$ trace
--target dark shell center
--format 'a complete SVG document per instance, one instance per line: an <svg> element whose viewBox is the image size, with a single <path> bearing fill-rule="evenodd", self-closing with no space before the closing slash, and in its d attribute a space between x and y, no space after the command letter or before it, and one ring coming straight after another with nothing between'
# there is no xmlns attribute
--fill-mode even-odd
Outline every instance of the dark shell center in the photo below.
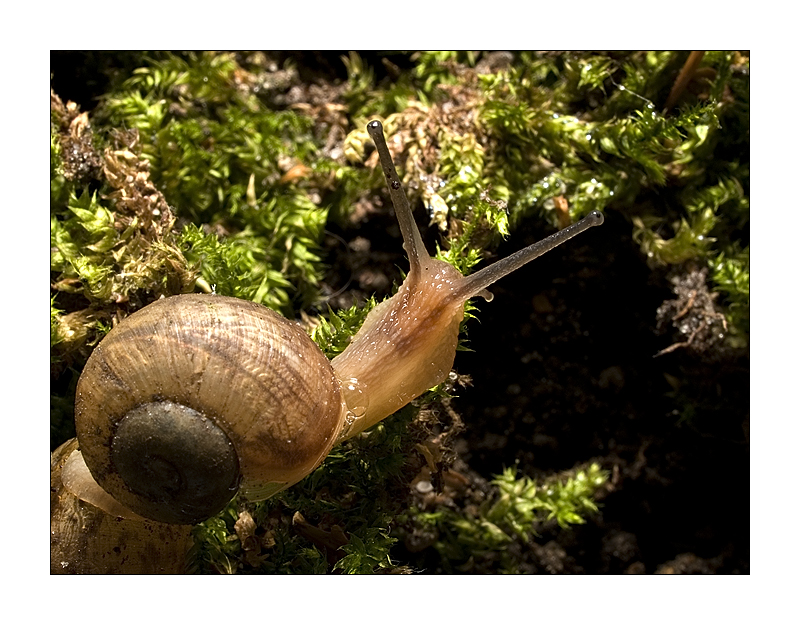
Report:
<svg viewBox="0 0 800 625"><path fill-rule="evenodd" d="M209 419L194 409L169 401L160 401L143 404L131 410L118 424L111 450L112 463L129 490L141 499L140 507L135 511L154 520L169 523L194 524L218 513L235 494L240 482L239 463L235 448L225 433Z"/></svg>

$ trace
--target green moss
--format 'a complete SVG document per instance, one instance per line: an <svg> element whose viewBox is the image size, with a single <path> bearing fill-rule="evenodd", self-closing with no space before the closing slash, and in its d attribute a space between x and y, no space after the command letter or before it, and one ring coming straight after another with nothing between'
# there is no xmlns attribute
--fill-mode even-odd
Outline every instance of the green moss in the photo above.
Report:
<svg viewBox="0 0 800 625"><path fill-rule="evenodd" d="M291 167L317 164L317 148L310 134L311 119L288 111L270 110L258 98L252 84L242 85L238 80L254 79L239 65L232 54L190 54L185 57L169 56L142 68L106 97L98 115L107 125L137 128L142 139L141 152L150 164L152 178L178 217L197 223L218 224L232 235L233 245L242 251L238 262L246 264L252 288L245 291L240 283L237 294L289 313L293 299L298 298L306 305L313 300L321 272L318 245L328 212L310 199L308 190L284 177ZM188 244L194 235L183 234L183 243Z"/></svg>
<svg viewBox="0 0 800 625"><path fill-rule="evenodd" d="M730 248L718 254L712 264L712 275L716 291L724 294L726 302L726 317L731 333L731 339L736 347L746 347L749 334L750 315L749 310L749 246L742 249L739 245L733 244Z"/></svg>
<svg viewBox="0 0 800 625"><path fill-rule="evenodd" d="M72 279L80 282L86 295L91 298L100 299L109 299L114 286L109 279L113 272L109 251L118 241L118 234L113 224L114 218L112 212L98 202L96 193L85 191L80 197L70 194L67 207L71 214L63 222L54 215L51 219L51 246L54 251L51 255L51 271L56 271L66 280Z"/></svg>
<svg viewBox="0 0 800 625"><path fill-rule="evenodd" d="M500 558L502 567L509 572L513 571L514 565L505 548L514 540L528 541L537 535L536 527L553 520L562 528L585 523L587 516L598 511L594 498L598 490L606 484L609 476L596 463L566 475L554 477L540 484L526 477L517 477L515 469L507 469L492 481L497 490L480 505L475 514L463 514L443 507L433 512L411 511L412 523L433 529L439 537L435 545L447 567L461 568L471 560L494 555Z"/></svg>
<svg viewBox="0 0 800 625"><path fill-rule="evenodd" d="M328 358L333 358L343 352L349 344L350 340L360 328L368 313L377 304L372 297L363 307L355 306L335 313L329 309L327 318L319 318L311 334L312 338L319 346Z"/></svg>
<svg viewBox="0 0 800 625"><path fill-rule="evenodd" d="M416 411L409 406L360 437L335 448L321 466L299 483L266 501L249 504L236 500L219 515L199 525L195 530L196 545L190 555L191 569L198 572L232 572L312 574L335 570L347 573L367 573L394 567L389 553L396 539L390 536L391 527L403 509L403 495L407 490L408 471L405 465L415 442L409 434L409 425ZM245 511L256 521L258 541L252 553L246 554L235 527L240 511ZM317 532L302 532L294 515L302 511L303 523L312 525ZM339 527L345 537L338 541L326 538L332 528Z"/></svg>
<svg viewBox="0 0 800 625"><path fill-rule="evenodd" d="M55 296L52 296L50 302L50 324L51 328L50 337L50 344L51 348L64 340L60 327L59 319L63 312L56 307Z"/></svg>

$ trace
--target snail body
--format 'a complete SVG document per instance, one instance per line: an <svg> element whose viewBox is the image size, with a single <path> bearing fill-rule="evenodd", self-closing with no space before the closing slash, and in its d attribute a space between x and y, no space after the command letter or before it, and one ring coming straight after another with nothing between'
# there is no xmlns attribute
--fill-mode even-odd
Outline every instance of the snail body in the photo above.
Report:
<svg viewBox="0 0 800 625"><path fill-rule="evenodd" d="M330 362L300 327L259 304L215 295L180 295L157 301L126 318L103 339L90 357L78 383L76 398L76 427L79 446L61 463L66 493L117 518L188 526L217 514L237 492L251 500L262 500L302 479L322 462L334 445L370 427L445 379L452 369L465 302L503 276L586 229L602 223L603 217L597 210L579 222L466 278L446 262L433 259L426 252L386 145L380 122L372 121L366 126L376 145L411 264L406 279L393 297L373 308L345 351Z"/></svg>

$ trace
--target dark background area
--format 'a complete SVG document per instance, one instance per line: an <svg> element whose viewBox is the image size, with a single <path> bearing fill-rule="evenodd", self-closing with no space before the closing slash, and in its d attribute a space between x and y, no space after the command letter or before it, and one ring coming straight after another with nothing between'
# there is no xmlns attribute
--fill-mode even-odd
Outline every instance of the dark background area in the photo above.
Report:
<svg viewBox="0 0 800 625"><path fill-rule="evenodd" d="M455 403L467 425L469 466L487 476L517 461L521 472L532 477L567 470L574 464L594 460L612 472L612 490L602 501L601 513L588 525L565 531L554 528L550 539L563 543L567 554L574 559L566 569L587 572L623 572L640 562L649 573L680 557L685 568L699 572L747 572L749 568L749 443L746 436L749 405L749 373L746 360L702 365L680 350L654 359L654 355L669 344L669 337L655 335L655 310L672 294L647 271L630 239L630 225L610 212L605 224L494 286L495 301L481 305L480 322L468 330L473 353L459 354L455 365L480 381ZM709 406L689 421L680 418L682 407L664 373L689 380L684 393L692 393ZM543 295L553 312L541 311Z"/></svg>

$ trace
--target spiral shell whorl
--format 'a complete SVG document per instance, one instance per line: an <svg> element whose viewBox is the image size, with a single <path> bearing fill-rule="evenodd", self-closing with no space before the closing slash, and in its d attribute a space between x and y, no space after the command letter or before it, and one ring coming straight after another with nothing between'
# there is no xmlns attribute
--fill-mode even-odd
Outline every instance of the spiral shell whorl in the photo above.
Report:
<svg viewBox="0 0 800 625"><path fill-rule="evenodd" d="M167 401L142 404L128 412L119 423L111 447L111 459L123 486L139 499L133 505L138 505L142 516L165 523L194 524L218 512L235 494L239 486L240 478L238 457L231 441L213 422L191 408Z"/></svg>
<svg viewBox="0 0 800 625"><path fill-rule="evenodd" d="M127 318L108 335L94 351L79 382L76 397L76 429L86 463L99 485L133 510L147 517L153 504L148 499L172 499L178 510L159 515L168 522L195 522L167 520L169 514L194 518L199 510L179 511L192 496L177 495L178 484L202 483L203 478L184 479L169 460L156 453L154 465L142 472L144 481L127 483L121 475L128 464L136 472L136 457L149 447L146 434L138 452L129 452L117 437L131 429L130 423L162 405L173 406L165 412L197 429L176 457L189 457L195 465L209 468L210 491L225 504L231 497L223 494L240 478L244 495L275 491L275 484L292 484L306 475L327 455L340 429L346 409L329 362L301 328L260 305L222 296L186 295L159 300ZM213 460L200 460L193 438L217 440L216 451L208 452ZM147 419L157 432L168 429L164 415ZM167 479L161 487L148 485L156 473ZM238 472L226 455L232 446L238 461ZM202 434L219 429L219 434Z"/></svg>

